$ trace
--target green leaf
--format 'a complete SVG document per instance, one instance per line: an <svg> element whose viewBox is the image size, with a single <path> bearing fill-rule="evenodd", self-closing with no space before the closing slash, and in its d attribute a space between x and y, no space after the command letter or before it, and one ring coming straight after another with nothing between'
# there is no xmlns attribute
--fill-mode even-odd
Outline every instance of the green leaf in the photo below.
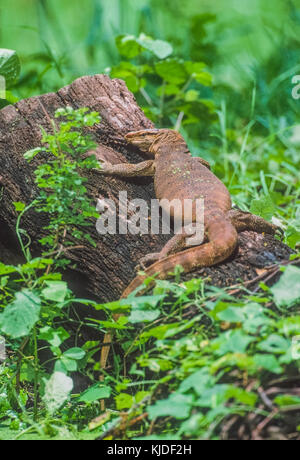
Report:
<svg viewBox="0 0 300 460"><path fill-rule="evenodd" d="M285 232L285 235L287 243L291 248L295 249L296 245L299 243L300 239L300 229L292 225L289 225Z"/></svg>
<svg viewBox="0 0 300 460"><path fill-rule="evenodd" d="M2 264L4 263L0 263L0 276L12 273L15 273L17 270L17 268L13 266Z"/></svg>
<svg viewBox="0 0 300 460"><path fill-rule="evenodd" d="M55 347L59 347L62 343L70 337L69 333L62 327L60 327L57 329L47 326L46 326L42 328L41 327L40 332L38 337L40 340L44 340L46 341L51 345Z"/></svg>
<svg viewBox="0 0 300 460"><path fill-rule="evenodd" d="M77 371L78 368L77 361L73 359L67 357L63 355L56 361L54 370L57 372L61 372L66 374L69 372L73 372Z"/></svg>
<svg viewBox="0 0 300 460"><path fill-rule="evenodd" d="M26 152L24 155L24 158L29 161L33 159L36 155L42 151L43 151L43 149L39 147L35 148Z"/></svg>
<svg viewBox="0 0 300 460"><path fill-rule="evenodd" d="M160 40L154 40L150 37L143 34L142 33L136 41L144 48L152 52L160 59L164 59L173 53L173 48L170 43Z"/></svg>
<svg viewBox="0 0 300 460"><path fill-rule="evenodd" d="M49 266L47 265L53 265L54 262L53 259L49 259L37 257L31 260L25 264L23 264L22 268L23 272L25 272L35 270L40 270L45 268ZM57 273L58 274L53 274L50 276L54 276L58 277L61 276Z"/></svg>
<svg viewBox="0 0 300 460"><path fill-rule="evenodd" d="M203 71L206 66L204 63L200 62L191 62L189 61L185 63L185 67L190 76L196 80L199 83L205 86L211 86L212 84L212 76L209 72Z"/></svg>
<svg viewBox="0 0 300 460"><path fill-rule="evenodd" d="M180 88L176 85L172 84L161 85L157 90L157 95L160 97L164 96L162 95L171 96L176 95L180 92Z"/></svg>
<svg viewBox="0 0 300 460"><path fill-rule="evenodd" d="M19 100L19 98L14 95L11 91L6 91L6 99L8 103L13 104L17 103Z"/></svg>
<svg viewBox="0 0 300 460"><path fill-rule="evenodd" d="M143 367L148 367L151 371L156 372L164 371L169 370L173 368L173 363L165 357L162 359L156 358L150 359L144 359L142 358L138 360L140 366Z"/></svg>
<svg viewBox="0 0 300 460"><path fill-rule="evenodd" d="M229 400L230 399L232 398L241 403L249 406L254 407L256 403L258 398L256 394L231 385L227 390L226 392L226 396Z"/></svg>
<svg viewBox="0 0 300 460"><path fill-rule="evenodd" d="M130 395L126 393L121 393L115 397L116 402L116 406L118 410L130 409L133 404L133 396Z"/></svg>
<svg viewBox="0 0 300 460"><path fill-rule="evenodd" d="M183 395L179 393L172 393L168 399L158 401L152 406L148 407L149 418L153 420L158 417L165 416L169 416L173 417L177 419L184 419L188 417L190 413L193 401L193 397L190 395Z"/></svg>
<svg viewBox="0 0 300 460"><path fill-rule="evenodd" d="M226 402L228 398L227 396L227 392L230 387L229 385L225 384L217 384L212 387L204 389L205 390L201 393L201 397L196 401L196 405L201 407L205 407L216 408L219 406L222 407L222 405Z"/></svg>
<svg viewBox="0 0 300 460"><path fill-rule="evenodd" d="M178 85L182 84L186 81L188 76L184 66L183 62L177 59L173 58L174 59L168 59L164 61L160 62L155 65L155 69L157 73L164 81Z"/></svg>
<svg viewBox="0 0 300 460"><path fill-rule="evenodd" d="M281 354L281 353L285 353L290 347L290 341L277 334L271 334L271 335L267 337L267 339L259 343L257 346L258 349L264 351Z"/></svg>
<svg viewBox="0 0 300 460"><path fill-rule="evenodd" d="M184 321L181 323L177 323L163 324L159 326L152 328L140 335L140 339L147 339L150 337L154 337L160 340L163 339L171 337L193 326L194 322L194 320L188 322Z"/></svg>
<svg viewBox="0 0 300 460"><path fill-rule="evenodd" d="M129 302L124 299L125 300L120 300L107 303L103 304L98 304L92 305L95 310L104 310L112 312L121 312L128 311L130 307L129 304Z"/></svg>
<svg viewBox="0 0 300 460"><path fill-rule="evenodd" d="M142 86L143 86L142 82L138 76L138 67L128 62L122 62L117 66L112 67L111 76L114 78L120 78L124 80L129 89L133 92L137 92L140 88Z"/></svg>
<svg viewBox="0 0 300 460"><path fill-rule="evenodd" d="M91 321L95 322L105 328L110 329L110 328L115 329L127 329L126 325L128 322L128 318L125 316L120 316L116 322L112 321L110 321L91 319Z"/></svg>
<svg viewBox="0 0 300 460"><path fill-rule="evenodd" d="M283 407L287 406L296 405L300 406L300 397L291 395L279 395L274 398L274 403L278 405L279 407Z"/></svg>
<svg viewBox="0 0 300 460"><path fill-rule="evenodd" d="M164 299L165 295L154 295L150 296L133 297L127 300L127 302L130 302L132 306L132 310L129 318L129 322L134 323L148 321L154 321L160 314L160 310L155 307Z"/></svg>
<svg viewBox="0 0 300 460"><path fill-rule="evenodd" d="M73 381L71 378L60 372L54 372L54 373L49 380L44 379L45 385L45 390L43 400L46 406L47 410L50 414L54 414L69 398L71 392L73 388Z"/></svg>
<svg viewBox="0 0 300 460"><path fill-rule="evenodd" d="M280 374L284 371L283 370L280 366L276 357L272 354L257 354L252 358L254 358L254 362L257 367L260 368L264 369L275 374Z"/></svg>
<svg viewBox="0 0 300 460"><path fill-rule="evenodd" d="M169 56L173 52L173 48L168 42L160 40L155 40L145 34L141 34L137 39L134 35L121 35L116 38L116 43L119 53L124 56L128 59L132 59L139 55L145 49L151 52L160 59L164 59Z"/></svg>
<svg viewBox="0 0 300 460"><path fill-rule="evenodd" d="M160 314L160 310L156 309L152 310L150 310L145 307L145 309L139 308L141 309L132 310L132 311L129 317L129 322L133 323L144 322L146 321L151 322L158 318Z"/></svg>
<svg viewBox="0 0 300 460"><path fill-rule="evenodd" d="M13 202L13 204L17 212L22 212L26 207L26 205L24 203L20 202Z"/></svg>
<svg viewBox="0 0 300 460"><path fill-rule="evenodd" d="M83 359L86 353L85 352L85 351L80 348L76 347L74 347L64 352L63 356L67 357L67 358L75 360L79 360Z"/></svg>
<svg viewBox="0 0 300 460"><path fill-rule="evenodd" d="M129 59L131 59L137 56L142 52L142 48L141 46L137 41L135 36L131 35L119 35L116 39L116 45L120 54L125 57Z"/></svg>
<svg viewBox="0 0 300 460"><path fill-rule="evenodd" d="M209 374L209 372L207 368L205 368L198 371L197 371L188 377L184 380L182 382L180 386L180 391L183 392L190 390L192 387L195 391L200 396L206 387L214 385L214 380L213 376Z"/></svg>
<svg viewBox="0 0 300 460"><path fill-rule="evenodd" d="M270 289L274 296L274 300L277 305L282 306L291 306L300 300L300 268L293 266L288 266L285 270L279 281L272 287Z"/></svg>
<svg viewBox="0 0 300 460"><path fill-rule="evenodd" d="M269 327L272 322L273 321L264 314L264 310L259 304L255 303L250 303L243 309L245 316L245 320L243 324L243 330L251 334L257 334L259 330L261 334L267 331L268 325Z"/></svg>
<svg viewBox="0 0 300 460"><path fill-rule="evenodd" d="M57 302L63 302L65 299L68 293L68 287L66 282L60 281L45 281L45 283L48 287L42 290L42 294L45 299Z"/></svg>
<svg viewBox="0 0 300 460"><path fill-rule="evenodd" d="M146 306L149 308L155 308L165 297L165 295L161 295L143 296L129 298L124 302L128 304L130 303L132 306L132 308L143 308Z"/></svg>
<svg viewBox="0 0 300 460"><path fill-rule="evenodd" d="M219 370L228 366L231 367L235 366L250 373L251 370L255 367L253 359L249 354L236 352L238 353L227 353L216 360L212 363L210 367L210 372L215 375Z"/></svg>
<svg viewBox="0 0 300 460"><path fill-rule="evenodd" d="M135 394L134 399L136 403L138 403L145 399L146 397L150 395L150 392L148 391L139 391Z"/></svg>
<svg viewBox="0 0 300 460"><path fill-rule="evenodd" d="M285 336L289 336L300 335L300 317L299 315L297 316L293 316L285 318L284 318L277 323L276 326L277 327L279 332L280 332Z"/></svg>
<svg viewBox="0 0 300 460"><path fill-rule="evenodd" d="M228 303L221 301L223 300L219 300L215 302L208 302L208 306L209 310L212 310L209 312L209 316L215 321L218 320L219 316L219 313L228 308Z"/></svg>
<svg viewBox="0 0 300 460"><path fill-rule="evenodd" d="M190 102L197 101L199 97L199 91L191 89L192 90L187 91L184 98L186 102Z"/></svg>
<svg viewBox="0 0 300 460"><path fill-rule="evenodd" d="M15 83L19 76L21 67L19 58L16 51L8 49L0 49L0 76L5 77L6 88L10 87Z"/></svg>
<svg viewBox="0 0 300 460"><path fill-rule="evenodd" d="M109 398L111 394L111 389L110 387L99 384L95 384L86 390L81 394L79 398L79 402L83 402L88 403L103 399Z"/></svg>
<svg viewBox="0 0 300 460"><path fill-rule="evenodd" d="M27 362L24 360L22 365L21 366L20 381L23 382L23 381L32 382L34 381L35 373L34 367L33 363L28 360Z"/></svg>
<svg viewBox="0 0 300 460"><path fill-rule="evenodd" d="M0 316L0 325L2 332L13 338L23 337L28 335L33 327L39 319L41 304L41 299L33 292L28 289L24 289L16 294L14 301L6 306L3 313Z"/></svg>
<svg viewBox="0 0 300 460"><path fill-rule="evenodd" d="M270 196L268 195L267 195L262 198L253 200L250 207L250 212L254 214L262 217L267 220L271 220L271 219L275 213L276 209L276 208Z"/></svg>
<svg viewBox="0 0 300 460"><path fill-rule="evenodd" d="M54 372L58 372L63 373L67 375L68 374L68 370L66 366L64 364L59 358L55 363L54 370ZM73 365L75 362L75 371L77 370L77 366L75 361L73 359L72 361Z"/></svg>
<svg viewBox="0 0 300 460"><path fill-rule="evenodd" d="M9 282L9 277L7 276L1 276L0 279L0 287L3 288L6 286L7 286L8 280Z"/></svg>
<svg viewBox="0 0 300 460"><path fill-rule="evenodd" d="M228 307L227 309L222 311L218 314L217 315L218 319L229 322L238 323L243 322L245 316L242 308Z"/></svg>
<svg viewBox="0 0 300 460"><path fill-rule="evenodd" d="M210 73L206 72L203 72L196 74L194 77L196 81L204 86L211 86L212 84L212 77Z"/></svg>
<svg viewBox="0 0 300 460"><path fill-rule="evenodd" d="M255 340L254 338L246 334L239 329L237 330L231 330L226 332L222 334L216 339L211 342L211 345L215 348L218 355L223 355L229 352L236 353L245 353L246 350L249 344Z"/></svg>

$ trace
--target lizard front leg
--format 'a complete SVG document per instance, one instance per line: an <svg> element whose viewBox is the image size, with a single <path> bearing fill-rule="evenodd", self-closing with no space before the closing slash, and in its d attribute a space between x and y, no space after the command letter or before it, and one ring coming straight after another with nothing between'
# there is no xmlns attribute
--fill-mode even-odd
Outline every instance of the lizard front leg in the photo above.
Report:
<svg viewBox="0 0 300 460"><path fill-rule="evenodd" d="M154 160L149 160L135 164L124 163L118 164L112 164L105 162L101 163L101 169L92 169L96 172L102 175L108 175L120 177L127 177L150 176L154 176L155 171Z"/></svg>

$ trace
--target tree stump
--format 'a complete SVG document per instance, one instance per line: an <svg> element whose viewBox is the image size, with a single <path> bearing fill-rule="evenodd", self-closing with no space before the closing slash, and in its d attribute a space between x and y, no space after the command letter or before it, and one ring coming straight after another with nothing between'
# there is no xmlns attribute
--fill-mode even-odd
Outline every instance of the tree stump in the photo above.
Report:
<svg viewBox="0 0 300 460"><path fill-rule="evenodd" d="M96 154L109 157L109 161L116 163L125 161L137 162L142 160L136 151L125 142L124 135L130 131L154 127L152 122L147 119L123 81L110 78L104 74L80 78L57 92L27 99L6 107L0 111L0 171L2 192L0 211L0 261L7 263L21 262L19 246L15 236L15 228L17 216L13 203L20 201L29 205L36 195L33 172L39 163L48 159L39 157L29 164L25 160L23 155L28 150L39 146L41 141L41 125L46 131L51 132L50 122L56 109L67 106L76 108L87 107L100 113L102 122L89 130L98 146ZM85 242L84 248L71 251L67 254L74 264L72 278L76 280L75 284L84 286L88 292L102 301L109 301L117 299L136 273L135 268L142 256L150 252L158 251L170 237L169 235L98 235L95 225L88 230L97 244L96 248ZM292 251L273 237L244 231L239 238L239 248L231 258L218 266L198 270L190 274L182 275L183 280L193 277L209 277L212 283L219 286L227 286L235 283L239 280L247 281L255 278L264 266L287 259ZM128 193L128 200L139 198L148 201L155 197L152 180L147 178L124 180L100 175L92 171L88 175L88 188L90 196L95 199L95 208L98 199L108 198L117 202L120 190ZM22 221L22 228L26 230L32 239L34 251L39 254L38 240L43 236L41 215L31 211L26 214Z"/></svg>

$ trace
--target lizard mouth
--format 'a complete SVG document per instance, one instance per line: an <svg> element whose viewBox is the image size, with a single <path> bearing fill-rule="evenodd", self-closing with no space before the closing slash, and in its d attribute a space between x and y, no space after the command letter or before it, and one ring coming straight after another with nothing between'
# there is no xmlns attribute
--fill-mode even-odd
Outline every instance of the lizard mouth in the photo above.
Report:
<svg viewBox="0 0 300 460"><path fill-rule="evenodd" d="M127 141L131 144L137 146L143 153L147 153L149 155L151 154L150 149L152 145L160 131L159 129L151 129L147 130L143 130L131 132L128 133L124 136Z"/></svg>
<svg viewBox="0 0 300 460"><path fill-rule="evenodd" d="M156 136L158 134L160 130L158 129L149 129L147 130L142 130L138 131L130 132L125 135L125 139L129 141L131 141L134 139L138 140L137 141L145 139L148 137Z"/></svg>

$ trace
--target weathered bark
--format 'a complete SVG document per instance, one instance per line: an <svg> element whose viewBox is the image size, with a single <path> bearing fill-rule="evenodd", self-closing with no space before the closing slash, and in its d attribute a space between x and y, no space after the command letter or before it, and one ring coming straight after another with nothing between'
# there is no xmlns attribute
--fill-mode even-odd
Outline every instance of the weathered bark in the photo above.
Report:
<svg viewBox="0 0 300 460"><path fill-rule="evenodd" d="M83 77L57 92L21 101L15 105L6 107L0 111L0 171L2 191L0 210L0 260L7 263L14 262L19 258L18 244L14 236L17 217L13 203L19 201L29 204L36 195L33 172L41 159L37 159L28 165L23 156L26 151L40 145L41 136L40 127L50 132L50 120L57 108L69 105L75 108L86 107L101 113L101 124L89 129L99 146L99 153L109 156L111 162L129 161L134 162L141 161L138 154L124 142L124 133L135 130L149 128L153 126L137 105L135 99L121 80L111 80L105 74L87 77ZM86 243L84 248L75 250L68 255L76 265L74 269L87 289L103 301L111 300L117 298L135 274L135 267L142 256L160 249L170 236L164 235L113 235L99 236L94 225L89 230L93 239L98 242L95 248ZM290 252L288 248L272 238L259 236L250 232L245 232L240 239L240 252L220 266L204 269L187 276L209 276L217 285L228 285L240 278L246 280L256 277L255 264L261 266L266 263L287 258ZM149 201L155 196L151 179L136 179L124 180L99 176L96 172L89 172L88 192L95 200L95 205L98 198L109 198L117 201L119 191L127 191L129 200L139 198ZM25 215L21 227L26 229L35 245L41 236L41 216L33 211ZM249 256L249 244L252 248Z"/></svg>

